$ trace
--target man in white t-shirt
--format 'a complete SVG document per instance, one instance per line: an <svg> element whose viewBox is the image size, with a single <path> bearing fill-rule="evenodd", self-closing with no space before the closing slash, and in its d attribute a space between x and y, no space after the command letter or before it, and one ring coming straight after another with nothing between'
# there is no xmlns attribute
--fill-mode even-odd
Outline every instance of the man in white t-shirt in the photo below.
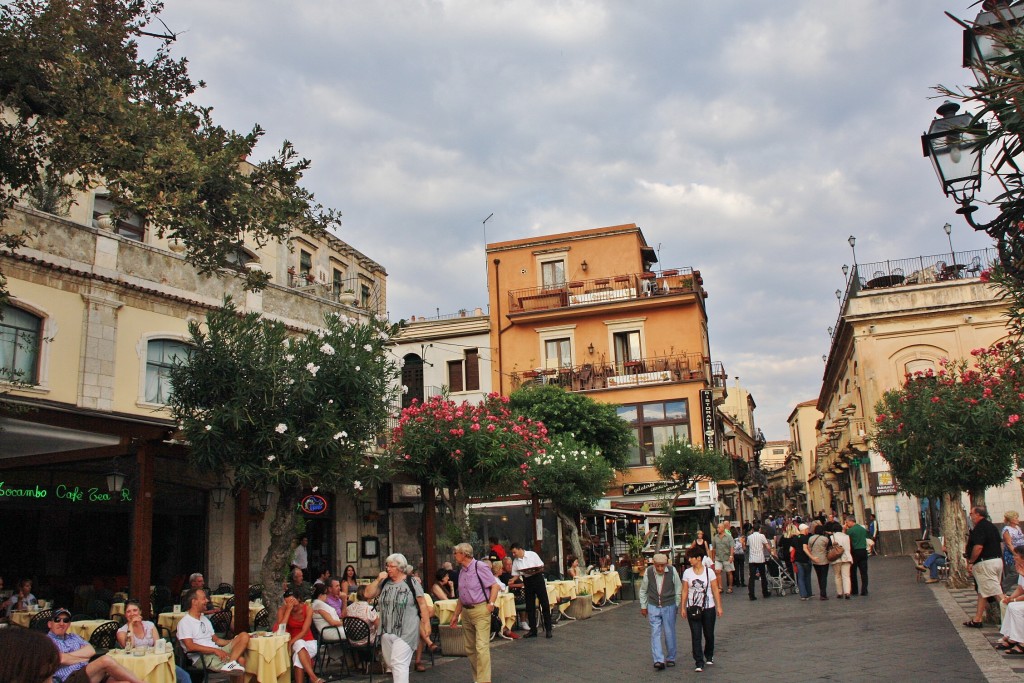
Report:
<svg viewBox="0 0 1024 683"><path fill-rule="evenodd" d="M230 641L218 637L215 633L211 621L202 613L207 599L205 591L201 589L189 590L186 597L189 607L188 613L182 618L177 627L177 638L193 663L198 664L202 658L207 669L232 672L244 670L244 655L249 641L249 634L242 632Z"/></svg>
<svg viewBox="0 0 1024 683"><path fill-rule="evenodd" d="M755 527L747 537L747 561L749 568L748 594L750 600L756 600L755 593L755 577L760 575L763 598L770 598L767 580L767 574L765 564L767 557L771 555L771 546L766 536Z"/></svg>

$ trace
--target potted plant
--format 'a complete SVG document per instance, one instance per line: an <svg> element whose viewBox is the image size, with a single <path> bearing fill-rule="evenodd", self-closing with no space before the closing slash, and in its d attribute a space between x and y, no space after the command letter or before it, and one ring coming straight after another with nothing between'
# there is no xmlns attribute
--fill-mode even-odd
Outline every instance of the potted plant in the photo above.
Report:
<svg viewBox="0 0 1024 683"><path fill-rule="evenodd" d="M646 568L646 559L643 554L643 550L645 546L645 537L638 535L633 535L627 534L626 539L627 547L633 572L638 575L642 574Z"/></svg>
<svg viewBox="0 0 1024 683"><path fill-rule="evenodd" d="M351 305L355 303L356 299L356 295L353 289L345 289L338 295L339 301L343 304L347 305Z"/></svg>

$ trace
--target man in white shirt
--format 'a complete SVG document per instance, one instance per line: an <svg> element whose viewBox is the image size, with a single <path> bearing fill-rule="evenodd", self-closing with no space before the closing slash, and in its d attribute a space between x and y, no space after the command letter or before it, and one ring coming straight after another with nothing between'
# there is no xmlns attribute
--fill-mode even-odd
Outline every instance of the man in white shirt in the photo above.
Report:
<svg viewBox="0 0 1024 683"><path fill-rule="evenodd" d="M205 591L200 589L189 590L187 597L189 609L187 614L182 618L177 627L177 638L192 662L197 665L202 658L207 669L230 672L244 671L244 655L249 641L249 633L239 633L233 640L227 641L216 636L211 621L202 613L207 599Z"/></svg>
<svg viewBox="0 0 1024 683"><path fill-rule="evenodd" d="M537 638L537 620L535 600L540 601L541 613L547 639L553 637L550 609L545 581L543 576L544 564L540 557L535 552L526 550L518 543L514 543L511 547L511 552L514 558L512 566L512 575L522 577L525 589L527 612L529 631L523 638Z"/></svg>
<svg viewBox="0 0 1024 683"><path fill-rule="evenodd" d="M308 537L302 536L299 540L294 552L291 565L302 570L303 580L307 580L308 558Z"/></svg>
<svg viewBox="0 0 1024 683"><path fill-rule="evenodd" d="M766 567L765 566L766 558L772 554L771 547L767 538L762 532L755 527L747 537L747 561L749 568L748 594L750 600L756 600L755 591L755 576L760 575L763 598L769 598L770 594L768 588Z"/></svg>

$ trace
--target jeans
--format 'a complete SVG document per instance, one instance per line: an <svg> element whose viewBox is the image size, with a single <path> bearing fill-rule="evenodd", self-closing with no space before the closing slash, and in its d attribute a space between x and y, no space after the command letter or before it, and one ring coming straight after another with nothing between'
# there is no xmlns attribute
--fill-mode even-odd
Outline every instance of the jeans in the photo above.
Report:
<svg viewBox="0 0 1024 683"><path fill-rule="evenodd" d="M796 562L796 575L799 592L801 598L808 598L812 596L811 583L811 563Z"/></svg>
<svg viewBox="0 0 1024 683"><path fill-rule="evenodd" d="M679 608L674 602L661 608L650 604L647 606L648 620L651 627L651 651L654 662L675 661L677 653L676 634L676 618ZM664 652L662 646L662 638L664 634L665 647Z"/></svg>
<svg viewBox="0 0 1024 683"><path fill-rule="evenodd" d="M745 555L741 554L734 554L734 564L735 568L734 577L735 577L734 584L740 586L745 586L746 584L744 571L745 559Z"/></svg>
<svg viewBox="0 0 1024 683"><path fill-rule="evenodd" d="M702 667L709 660L713 660L715 641L714 632L717 615L714 608L706 608L700 620L687 619L691 634L692 653L696 666Z"/></svg>
<svg viewBox="0 0 1024 683"><path fill-rule="evenodd" d="M945 555L933 552L924 562L922 565L929 569L929 575L931 579L938 580L939 568L947 565L947 559Z"/></svg>
<svg viewBox="0 0 1024 683"><path fill-rule="evenodd" d="M765 598L769 596L766 567L765 563L759 563L749 562L749 576L748 593L751 598L755 598L755 577L760 574L761 585L762 589L762 594Z"/></svg>
<svg viewBox="0 0 1024 683"><path fill-rule="evenodd" d="M859 594L864 596L868 595L868 556L866 548L864 549L855 549L851 551L853 559L853 566L851 569L851 576L852 594L858 594L858 584L860 588ZM858 582L858 571L860 575L861 583Z"/></svg>

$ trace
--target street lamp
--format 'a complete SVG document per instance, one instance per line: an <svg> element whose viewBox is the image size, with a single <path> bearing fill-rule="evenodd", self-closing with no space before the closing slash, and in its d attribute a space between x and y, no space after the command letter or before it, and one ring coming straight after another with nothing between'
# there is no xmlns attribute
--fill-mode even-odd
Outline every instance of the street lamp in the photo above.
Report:
<svg viewBox="0 0 1024 683"><path fill-rule="evenodd" d="M963 36L963 67L972 69L979 82L988 76L987 63L1005 54L1004 46L997 38L999 32L1019 25L1024 18L1024 10L1021 6L1011 7L1008 0L988 0L971 25L957 21L964 27Z"/></svg>
<svg viewBox="0 0 1024 683"><path fill-rule="evenodd" d="M126 475L119 471L115 464L115 469L106 475L106 479L108 491L113 494L117 494L121 492L123 488L126 479Z"/></svg>
<svg viewBox="0 0 1024 683"><path fill-rule="evenodd" d="M838 289L834 291L836 292L835 293L837 300L841 300L842 292L842 290Z"/></svg>
<svg viewBox="0 0 1024 683"><path fill-rule="evenodd" d="M854 271L856 274L856 268L857 264L855 248L856 240L855 236L851 235L847 240L850 246L853 253L853 263Z"/></svg>
<svg viewBox="0 0 1024 683"><path fill-rule="evenodd" d="M979 142L985 133L984 124L974 124L972 114L957 114L961 105L946 100L936 111L941 117L933 120L928 132L921 137L923 155L930 158L945 195L953 197L962 207L956 211L966 216L977 209L972 204L975 194L981 186L981 165L982 155Z"/></svg>
<svg viewBox="0 0 1024 683"><path fill-rule="evenodd" d="M956 264L956 260L955 253L951 240L951 232L952 228L950 223L944 223L943 229L948 239L951 252L951 265Z"/></svg>
<svg viewBox="0 0 1024 683"><path fill-rule="evenodd" d="M845 264L842 266L842 270L844 277L848 276L849 270L849 266Z"/></svg>

